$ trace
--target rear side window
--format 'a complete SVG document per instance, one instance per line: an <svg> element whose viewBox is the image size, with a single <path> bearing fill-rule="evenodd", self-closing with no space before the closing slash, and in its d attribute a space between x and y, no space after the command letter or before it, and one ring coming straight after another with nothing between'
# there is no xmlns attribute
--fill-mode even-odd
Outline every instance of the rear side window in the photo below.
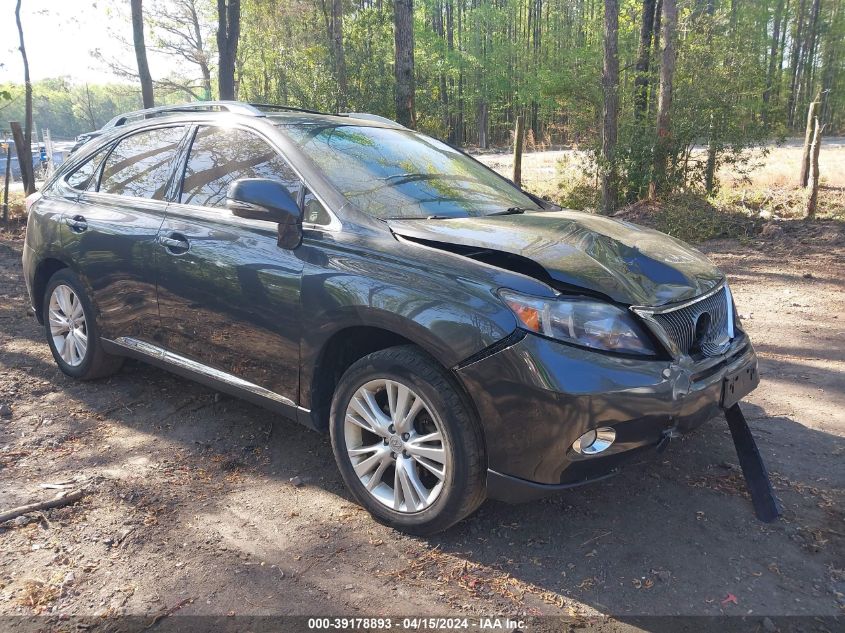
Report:
<svg viewBox="0 0 845 633"><path fill-rule="evenodd" d="M72 188L83 191L88 190L92 184L96 184L96 176L98 168L104 157L108 152L108 147L96 153L85 162L74 170L65 180Z"/></svg>
<svg viewBox="0 0 845 633"><path fill-rule="evenodd" d="M181 199L183 204L213 207L224 207L228 188L233 181L243 178L267 178L282 182L296 200L301 185L298 177L283 158L265 141L250 131L228 128L200 127L194 138L185 170Z"/></svg>
<svg viewBox="0 0 845 633"><path fill-rule="evenodd" d="M171 127L143 131L121 140L106 160L104 167L99 192L159 200L164 199L168 181L179 144L184 135L185 127Z"/></svg>

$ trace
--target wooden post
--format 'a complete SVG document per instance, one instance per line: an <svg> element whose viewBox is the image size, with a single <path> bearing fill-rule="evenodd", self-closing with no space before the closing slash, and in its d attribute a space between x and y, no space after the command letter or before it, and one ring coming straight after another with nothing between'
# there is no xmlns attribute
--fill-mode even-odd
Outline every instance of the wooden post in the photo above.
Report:
<svg viewBox="0 0 845 633"><path fill-rule="evenodd" d="M807 199L805 211L805 217L812 220L815 216L817 204L819 181L819 165L818 165L821 141L822 127L817 116L814 119L814 129L810 154L810 167L809 184L810 190Z"/></svg>
<svg viewBox="0 0 845 633"><path fill-rule="evenodd" d="M815 116L817 107L820 99L820 94L817 94L816 99L809 104L808 109L805 137L803 148L801 169L799 182L801 187L807 187L810 173L811 151L811 145L813 141Z"/></svg>
<svg viewBox="0 0 845 633"><path fill-rule="evenodd" d="M515 134L514 139L513 170L513 181L517 186L521 186L521 166L524 135L524 115L519 115L516 120Z"/></svg>
<svg viewBox="0 0 845 633"><path fill-rule="evenodd" d="M16 147L16 152L18 156L25 193L27 196L35 192L35 185L33 169L31 147L25 143L23 132L18 122L10 122L13 137Z"/></svg>
<svg viewBox="0 0 845 633"><path fill-rule="evenodd" d="M9 218L9 212L8 197L11 173L11 144L7 142L6 151L6 159L5 176L3 202L3 217L4 225L8 226Z"/></svg>

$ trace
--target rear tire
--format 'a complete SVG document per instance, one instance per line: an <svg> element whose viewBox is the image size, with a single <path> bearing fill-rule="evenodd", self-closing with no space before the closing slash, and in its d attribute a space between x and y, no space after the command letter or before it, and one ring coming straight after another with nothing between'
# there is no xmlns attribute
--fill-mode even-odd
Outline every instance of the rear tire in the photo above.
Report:
<svg viewBox="0 0 845 633"><path fill-rule="evenodd" d="M480 426L470 405L450 375L429 357L413 346L400 346L372 353L353 364L342 376L332 402L330 428L333 451L343 479L354 498L379 521L397 529L417 535L430 535L444 530L466 517L480 506L486 495L486 459Z"/></svg>
<svg viewBox="0 0 845 633"><path fill-rule="evenodd" d="M57 271L48 281L42 303L43 317L46 337L56 363L65 374L81 380L91 380L112 375L121 368L124 358L107 353L103 350L95 317L95 311L79 278L68 268Z"/></svg>

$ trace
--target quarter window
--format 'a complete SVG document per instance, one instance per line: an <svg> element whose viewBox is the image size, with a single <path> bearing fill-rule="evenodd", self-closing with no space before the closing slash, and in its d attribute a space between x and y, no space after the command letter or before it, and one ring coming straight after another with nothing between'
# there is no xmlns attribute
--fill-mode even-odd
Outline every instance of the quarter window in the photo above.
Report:
<svg viewBox="0 0 845 633"><path fill-rule="evenodd" d="M282 182L296 200L301 186L299 179L284 159L268 144L254 134L245 130L230 128L201 127L194 138L185 171L181 199L183 204L213 207L224 207L228 188L233 181L243 178L267 178Z"/></svg>
<svg viewBox="0 0 845 633"><path fill-rule="evenodd" d="M96 184L96 176L97 170L104 157L108 151L108 147L98 152L77 168L66 178L66 182L73 188L79 190L84 191L90 188L92 184Z"/></svg>
<svg viewBox="0 0 845 633"><path fill-rule="evenodd" d="M320 225L329 225L332 220L322 204L310 191L306 191L303 203L303 220L308 223Z"/></svg>
<svg viewBox="0 0 845 633"><path fill-rule="evenodd" d="M121 140L106 160L101 180L100 191L106 193L159 200L165 199L167 185L178 146L184 135L185 127L170 127L143 131Z"/></svg>

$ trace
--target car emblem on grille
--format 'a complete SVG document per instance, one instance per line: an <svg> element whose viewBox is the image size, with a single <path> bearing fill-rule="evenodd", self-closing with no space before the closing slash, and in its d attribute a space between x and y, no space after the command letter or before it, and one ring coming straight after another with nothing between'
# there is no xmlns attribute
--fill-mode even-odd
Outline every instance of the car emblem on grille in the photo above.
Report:
<svg viewBox="0 0 845 633"><path fill-rule="evenodd" d="M711 317L709 312L702 312L696 319L694 331L695 333L695 344L700 347L706 342L711 324Z"/></svg>

